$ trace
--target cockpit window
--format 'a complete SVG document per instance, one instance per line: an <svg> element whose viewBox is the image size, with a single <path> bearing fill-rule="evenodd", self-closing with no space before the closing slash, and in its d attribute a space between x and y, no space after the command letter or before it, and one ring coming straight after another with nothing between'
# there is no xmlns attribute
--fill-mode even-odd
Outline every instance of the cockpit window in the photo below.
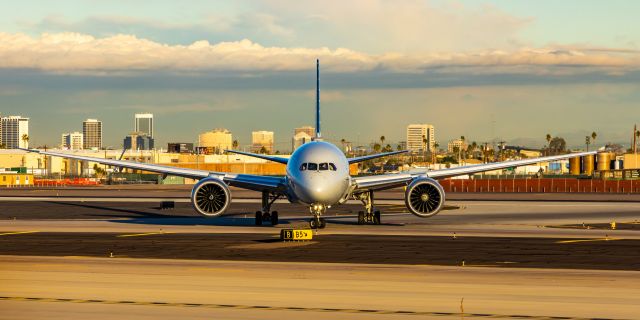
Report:
<svg viewBox="0 0 640 320"><path fill-rule="evenodd" d="M307 163L303 163L300 167L300 171L303 171L307 170Z"/></svg>
<svg viewBox="0 0 640 320"><path fill-rule="evenodd" d="M308 163L307 166L308 170L314 170L312 171L318 170L318 166L317 163Z"/></svg>
<svg viewBox="0 0 640 320"><path fill-rule="evenodd" d="M325 171L329 169L328 163L320 163L319 166L319 170L324 171Z"/></svg>
<svg viewBox="0 0 640 320"><path fill-rule="evenodd" d="M337 171L336 165L333 163L329 163L329 166L330 170L335 171Z"/></svg>

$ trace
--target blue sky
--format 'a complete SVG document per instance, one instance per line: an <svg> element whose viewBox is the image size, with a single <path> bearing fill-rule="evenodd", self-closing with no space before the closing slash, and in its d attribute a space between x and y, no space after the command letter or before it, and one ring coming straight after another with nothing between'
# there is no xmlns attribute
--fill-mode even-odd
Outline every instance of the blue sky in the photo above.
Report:
<svg viewBox="0 0 640 320"><path fill-rule="evenodd" d="M584 135L597 130L599 143L612 142L628 143L627 134L640 113L637 107L640 96L640 25L635 14L640 11L640 2L634 1L297 1L25 1L4 3L0 16L0 113L30 116L33 143L55 145L61 132L79 130L83 119L98 118L105 122L105 144L118 148L131 128L134 112L153 112L156 116L158 139L161 144L171 141L194 141L200 132L217 127L228 127L243 144L249 144L251 130L275 130L278 147L286 151L294 127L312 123L315 57L322 60L324 135L337 141L343 138L365 144L384 134L392 142L404 139L404 127L411 122L433 123L437 129L437 139L443 142L462 135L479 142L501 139L520 144L543 145L546 133L566 137L570 145L581 145Z"/></svg>

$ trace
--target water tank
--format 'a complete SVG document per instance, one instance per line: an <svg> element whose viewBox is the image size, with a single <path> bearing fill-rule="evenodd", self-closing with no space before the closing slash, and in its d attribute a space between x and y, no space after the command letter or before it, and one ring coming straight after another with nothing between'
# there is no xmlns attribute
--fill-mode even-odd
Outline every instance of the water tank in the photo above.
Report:
<svg viewBox="0 0 640 320"><path fill-rule="evenodd" d="M580 165L581 161L580 157L569 158L569 170L571 175L579 175L580 173Z"/></svg>
<svg viewBox="0 0 640 320"><path fill-rule="evenodd" d="M582 158L582 173L588 175L592 175L594 170L594 163L595 157L592 155L588 155L583 157Z"/></svg>
<svg viewBox="0 0 640 320"><path fill-rule="evenodd" d="M604 152L602 153L598 153L597 156L597 170L600 171L606 171L611 169L611 163L612 155L613 154Z"/></svg>

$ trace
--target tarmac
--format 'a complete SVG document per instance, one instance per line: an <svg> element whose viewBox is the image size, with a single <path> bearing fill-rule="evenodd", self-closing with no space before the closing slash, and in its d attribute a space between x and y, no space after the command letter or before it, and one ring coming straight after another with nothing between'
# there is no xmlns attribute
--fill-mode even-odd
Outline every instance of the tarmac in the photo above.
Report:
<svg viewBox="0 0 640 320"><path fill-rule="evenodd" d="M318 231L311 242L282 242L277 239L281 228L307 226L308 207L278 202L273 209L280 211L281 225L256 227L252 215L259 206L258 193L232 191L235 199L226 217L210 219L198 216L189 205L187 187L124 186L118 187L0 190L0 319L160 318L280 319L287 317L334 319L376 319L418 317L437 318L637 319L640 312L640 197L634 195L602 194L589 198L567 194L530 194L528 200L503 194L449 194L446 210L431 219L419 219L403 208L402 189L376 193L378 206L382 211L382 225L357 225L357 212L362 208L356 201L328 209L327 228ZM175 209L161 210L159 204L163 200L176 201Z"/></svg>

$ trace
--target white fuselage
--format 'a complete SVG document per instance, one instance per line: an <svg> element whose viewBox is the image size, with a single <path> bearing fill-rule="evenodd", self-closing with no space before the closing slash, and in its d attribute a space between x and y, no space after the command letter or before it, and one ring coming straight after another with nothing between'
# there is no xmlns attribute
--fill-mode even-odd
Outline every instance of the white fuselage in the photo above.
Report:
<svg viewBox="0 0 640 320"><path fill-rule="evenodd" d="M290 199L307 204L321 204L326 206L330 206L337 203L347 195L351 182L348 160L342 151L333 144L321 141L312 141L301 146L293 153L286 166L286 175L287 181L290 191Z"/></svg>

